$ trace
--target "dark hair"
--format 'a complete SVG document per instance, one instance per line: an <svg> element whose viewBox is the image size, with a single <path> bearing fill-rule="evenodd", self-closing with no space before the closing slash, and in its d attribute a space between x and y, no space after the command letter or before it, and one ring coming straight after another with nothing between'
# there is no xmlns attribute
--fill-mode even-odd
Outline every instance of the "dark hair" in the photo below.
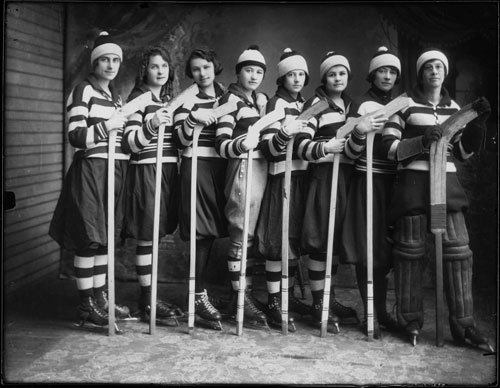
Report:
<svg viewBox="0 0 500 388"><path fill-rule="evenodd" d="M158 46L150 46L143 51L138 74L136 78L136 86L143 84L147 84L147 68L149 64L150 60L152 56L160 55L169 65L169 73L167 83L163 85L160 93L160 97L167 95L172 96L174 73L170 56L166 50L162 47Z"/></svg>
<svg viewBox="0 0 500 388"><path fill-rule="evenodd" d="M280 77L276 80L276 84L279 86L284 86L285 78L286 78L286 74ZM306 71L305 73L306 77L304 84L304 87L308 85L310 78Z"/></svg>
<svg viewBox="0 0 500 388"><path fill-rule="evenodd" d="M400 73L397 68L396 68L393 66L382 66L374 70L370 73L368 75L366 78L366 79L369 83L373 83L375 78L375 73L382 67L389 67L396 70L397 74L397 77L395 81L395 85L397 85L399 82L401 78Z"/></svg>
<svg viewBox="0 0 500 388"><path fill-rule="evenodd" d="M191 69L191 61L196 58L204 59L208 62L212 62L214 66L214 71L215 75L218 75L222 72L223 68L218 58L216 52L208 48L199 48L193 50L190 54L186 62L185 69L185 74L187 77L192 79L193 77Z"/></svg>

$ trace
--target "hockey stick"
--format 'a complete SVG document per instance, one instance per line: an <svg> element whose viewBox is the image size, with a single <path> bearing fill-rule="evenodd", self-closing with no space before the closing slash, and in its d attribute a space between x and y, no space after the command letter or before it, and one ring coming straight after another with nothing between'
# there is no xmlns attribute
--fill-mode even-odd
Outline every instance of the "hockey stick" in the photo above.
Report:
<svg viewBox="0 0 500 388"><path fill-rule="evenodd" d="M108 336L115 336L115 331L119 332L115 319L115 286L114 282L115 276L114 271L115 251L114 247L115 219L115 214L114 210L115 204L115 150L117 134L117 129L111 129L108 134L108 158L107 181L107 186L108 190L107 197L108 221L107 229L108 239Z"/></svg>
<svg viewBox="0 0 500 388"><path fill-rule="evenodd" d="M115 313L115 283L114 285L115 275L114 271L115 263L115 238L114 240L115 227L115 152L117 133L117 129L113 129L109 131L108 140L108 155L107 178L107 183L108 193L107 197L108 221L107 229L108 241L108 267L107 271L108 283L108 333L111 336L120 331L116 324ZM128 117L145 106L151 99L151 91L141 95L120 108L120 112L123 116Z"/></svg>
<svg viewBox="0 0 500 388"><path fill-rule="evenodd" d="M281 298L282 320L282 334L288 334L288 327L289 273L288 269L289 261L289 220L291 191L291 178L293 151L295 136L293 136L288 143L286 149L285 169L284 178L282 210L283 214L282 217L282 266ZM324 100L320 100L298 116L295 120L302 120L307 121L328 108L328 103ZM303 286L302 284L301 291Z"/></svg>
<svg viewBox="0 0 500 388"><path fill-rule="evenodd" d="M335 153L333 158L332 181L328 229L327 252L325 275L325 281L320 336L325 337L327 332L328 316L330 300L331 274L333 253L334 231L336 212L336 203L338 180L340 157L340 153ZM357 118L350 120L337 130L336 138L340 139L348 136L358 123L359 123L366 117L375 117L382 114L389 117L409 105L409 97L404 93L376 111L367 114Z"/></svg>
<svg viewBox="0 0 500 388"><path fill-rule="evenodd" d="M243 330L244 306L244 295L246 288L246 267L248 244L248 242L250 206L252 181L253 159L253 149L250 149L247 153L247 165L245 191L244 216L242 250L241 265L239 280L239 284L237 302L237 311L236 315L237 329L237 335L241 337ZM248 129L248 131L259 132L266 128L275 122L285 118L285 113L283 109L277 109L262 117Z"/></svg>
<svg viewBox="0 0 500 388"><path fill-rule="evenodd" d="M191 161L192 161L191 170L190 204L190 256L189 279L188 304L188 333L192 334L194 330L195 314L195 284L196 262L196 231L197 219L196 214L197 190L197 175L198 153L198 143L199 137L204 125L196 124L193 130L193 137ZM215 116L219 118L232 112L237 109L236 104L231 102L225 104L214 109Z"/></svg>
<svg viewBox="0 0 500 388"><path fill-rule="evenodd" d="M446 216L446 169L447 159L446 154L448 145L454 134L479 115L472 107L472 104L468 104L460 110L451 116L441 124L442 130L442 137L438 140L432 143L430 149L430 228L435 237L436 273L436 346L440 347L444 345L443 332L444 313L443 298L443 264L442 239L443 235L446 231L446 225L447 221Z"/></svg>
<svg viewBox="0 0 500 388"><path fill-rule="evenodd" d="M373 145L375 132L371 132L367 134L366 143L367 171L367 222L366 226L367 240L367 318L367 331L368 341L373 341L374 337L374 322L373 277L373 174L372 170L373 164Z"/></svg>
<svg viewBox="0 0 500 388"><path fill-rule="evenodd" d="M160 217L161 193L163 144L164 142L165 124L159 126L157 137L157 145L156 166L155 183L154 206L152 256L151 291L150 319L149 332L151 335L155 334L156 326L156 312L157 290L158 264ZM169 102L166 108L171 114L187 99L195 95L199 91L195 83L182 92L176 97Z"/></svg>

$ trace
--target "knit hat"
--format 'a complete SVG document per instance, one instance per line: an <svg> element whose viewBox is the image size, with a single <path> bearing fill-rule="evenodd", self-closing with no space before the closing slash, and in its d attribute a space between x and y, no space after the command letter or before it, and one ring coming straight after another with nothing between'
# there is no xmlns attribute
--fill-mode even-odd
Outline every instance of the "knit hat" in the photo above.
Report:
<svg viewBox="0 0 500 388"><path fill-rule="evenodd" d="M262 67L265 72L266 70L266 63L264 58L262 54L261 54L257 45L250 45L247 50L243 51L243 52L239 57L237 61L236 68L237 75L243 66L249 66L253 65Z"/></svg>
<svg viewBox="0 0 500 388"><path fill-rule="evenodd" d="M401 64L399 58L388 50L388 48L384 46L380 46L377 51L370 61L368 73L369 74L378 69L385 66L388 66L396 68L398 72L398 77L401 73Z"/></svg>
<svg viewBox="0 0 500 388"><path fill-rule="evenodd" d="M103 55L110 54L114 54L119 56L120 60L123 61L123 55L121 47L117 44L113 38L109 36L108 32L103 31L99 35L95 41L94 47L91 53L91 65L98 58Z"/></svg>
<svg viewBox="0 0 500 388"><path fill-rule="evenodd" d="M444 64L445 68L445 77L448 73L449 65L448 60L444 53L436 49L428 49L422 53L417 60L416 67L417 72L417 76L418 76L423 65L427 62L433 60L439 60Z"/></svg>
<svg viewBox="0 0 500 388"><path fill-rule="evenodd" d="M329 51L326 55L322 61L320 67L320 79L323 80L323 78L328 71L330 69L334 66L341 65L346 67L350 76L351 71L349 63L346 57L336 53L333 51Z"/></svg>
<svg viewBox="0 0 500 388"><path fill-rule="evenodd" d="M299 54L295 51L291 50L290 48L286 48L280 58L280 62L277 64L278 78L279 78L285 75L289 72L293 70L303 70L308 76L308 67L305 58Z"/></svg>

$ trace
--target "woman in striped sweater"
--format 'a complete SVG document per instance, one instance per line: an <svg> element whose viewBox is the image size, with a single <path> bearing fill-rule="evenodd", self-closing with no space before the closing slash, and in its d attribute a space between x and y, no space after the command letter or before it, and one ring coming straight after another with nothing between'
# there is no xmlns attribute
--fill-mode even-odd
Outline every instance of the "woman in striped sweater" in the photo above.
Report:
<svg viewBox="0 0 500 388"><path fill-rule="evenodd" d="M214 51L206 48L200 48L192 51L186 63L185 73L188 78L194 79L198 87L199 91L195 97L181 106L176 112L175 119L175 136L179 147L182 151L182 160L180 170L181 185L180 220L179 219L181 240L190 241L190 202L193 131L196 125L202 125L197 148L198 161L197 166L196 241L195 302L196 323L202 324L203 320L213 321L220 321L221 315L210 302L205 287L205 281L207 265L211 249L216 238L222 238L227 236L227 221L224 214L225 199L224 194L224 183L227 161L218 154L215 149L216 119L213 113L212 109L224 92L222 85L215 81L215 76L221 73L222 67Z"/></svg>
<svg viewBox="0 0 500 388"><path fill-rule="evenodd" d="M171 97L171 87L174 74L168 53L163 47L149 47L142 53L142 60L135 86L129 97L129 101L148 91L152 91L152 101L148 106L132 115L127 123L122 143L123 148L131 154L129 169L127 176L126 213L122 238L134 238L137 242L135 261L137 274L141 292L138 305L141 320L149 322L151 287L153 225L154 214L157 144L159 125L166 125L163 142L161 191L159 233L159 238L174 232L177 226L178 198L177 191L178 185L177 150L172 138L173 126L173 119L163 106ZM171 318L175 316L175 307L158 298L156 307L158 324L172 325Z"/></svg>
<svg viewBox="0 0 500 388"><path fill-rule="evenodd" d="M108 137L110 130L117 130L117 140L115 152L115 225L120 227L123 214L123 203L124 179L129 157L120 145L126 118L120 113L121 97L116 95L111 82L117 75L123 58L122 49L105 31L96 40L91 55L92 73L74 88L67 100L68 126L68 136L70 144L75 148L74 159L68 171L50 226L49 235L68 251L75 252L74 264L76 283L81 302L78 308L78 320L102 326L108 324L107 307L107 299L105 290L108 258L107 253L107 177ZM129 311L123 306L116 305L116 316L128 315Z"/></svg>
<svg viewBox="0 0 500 388"><path fill-rule="evenodd" d="M387 277L392 267L391 246L387 238L388 230L387 216L393 182L396 171L396 162L387 159L383 152L382 137L383 121L379 121L378 131L374 134L373 155L373 250L373 280L375 312L374 317L374 338L380 338L380 331L379 324L386 329L393 331L397 330L397 323L386 310ZM367 273L367 236L366 232L367 212L367 193L366 188L367 177L366 134L355 128L346 144L346 153L351 158L356 159L355 170L348 195L346 213L343 226L342 241L342 255L343 263L355 265L358 286L365 310L363 328L366 333ZM377 110L391 101L393 88L398 82L401 72L400 60L385 47L380 47L369 63L367 80L371 85L370 89L354 102L349 117L356 118Z"/></svg>
<svg viewBox="0 0 500 388"><path fill-rule="evenodd" d="M430 190L429 168L430 164L430 145L442 136L441 124L449 117L460 109L459 105L451 98L443 83L449 71L448 59L442 51L427 48L416 60L417 85L410 94L410 105L390 118L383 131L383 142L389 159L399 163L391 204L390 222L395 226L393 251L398 322L405 330L411 343L415 346L424 321L423 298L422 290L423 274L426 264L426 240L429 232ZM488 345L487 339L476 328L473 315L472 285L472 252L469 247L469 240L464 214L468 207L468 200L457 176L454 160L464 161L480 150L485 134L485 122L491 109L487 100L483 99L472 106L480 115L455 135L448 145L446 171L446 208L443 215L446 219L446 230L443 236L442 254L444 287L449 313L449 324L452 336L458 343L471 343L475 345Z"/></svg>
<svg viewBox="0 0 500 388"><path fill-rule="evenodd" d="M230 246L228 254L228 267L233 291L233 295L229 309L232 314L236 314L237 294L241 265L243 238L248 238L248 258L252 257L254 233L267 178L267 161L258 146L260 134L247 131L260 117L260 112L257 105L257 96L255 92L262 82L266 68L265 59L256 46L250 46L239 56L236 66L237 82L230 85L227 93L219 99L221 105L229 101L234 101L237 107L237 111L222 117L218 120L216 136L216 150L224 158L229 160L226 174L224 191L226 199L225 214L228 220L228 230L230 241ZM251 260L248 260L246 271L246 288L244 302L244 322L246 326L257 328L267 328L266 316L256 307L252 298L251 289L252 281ZM246 155L250 149L254 149L251 201L250 208L249 231L248 236L243 236L243 226L245 202L245 192L247 165Z"/></svg>
<svg viewBox="0 0 500 388"><path fill-rule="evenodd" d="M334 52L329 52L322 61L320 68L320 76L322 85L315 90L315 95L305 103L304 110L321 99L325 99L329 103L329 108L320 114L312 118L303 132L296 136L297 152L300 158L309 162L309 181L302 232L302 246L309 255L308 270L313 301L312 311L313 323L319 326L321 319L325 279L326 260L332 169L333 153L341 153L338 181L337 199L332 274L337 270L341 225L344 216L347 193L353 168L353 161L344 156L344 146L346 139L339 139L335 137L338 129L344 125L350 108L351 100L345 91L351 76L350 66L347 58ZM355 311L342 305L333 296L330 306L328 330L334 332L338 332L339 315L355 315Z"/></svg>
<svg viewBox="0 0 500 388"><path fill-rule="evenodd" d="M308 68L305 58L290 49L286 49L282 55L277 66L278 78L276 82L278 86L275 96L270 99L266 108L267 113L277 109L284 109L286 116L283 120L276 122L264 131L262 137L262 150L269 162L268 176L267 183L262 203L256 232L259 253L267 259L265 263L268 300L266 312L270 326L281 327L281 262L283 199L281 194L283 189L286 153L287 144L293 136L300 132L307 125L306 121L295 120L302 110L304 104L304 100L300 92L309 80ZM289 292L289 311L304 315L310 313L310 308L298 300L293 293L293 281L300 257L300 240L307 182L307 162L299 159L294 153L292 164L292 172L290 192L289 257L289 276L292 280Z"/></svg>

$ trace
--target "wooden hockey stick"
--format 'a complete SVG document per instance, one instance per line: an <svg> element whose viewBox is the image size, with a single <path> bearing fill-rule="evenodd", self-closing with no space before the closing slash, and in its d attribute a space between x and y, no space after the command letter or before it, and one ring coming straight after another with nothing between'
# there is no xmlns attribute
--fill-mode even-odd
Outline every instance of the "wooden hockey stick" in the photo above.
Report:
<svg viewBox="0 0 500 388"><path fill-rule="evenodd" d="M152 248L152 263L151 286L151 295L149 334L155 334L156 326L157 283L158 273L159 234L160 224L159 226L160 216L161 194L163 143L164 141L165 125L163 124L158 128L157 141L156 169L155 180L154 208ZM173 112L189 98L191 98L199 91L195 83L182 92L168 103L167 109L173 116Z"/></svg>
<svg viewBox="0 0 500 388"><path fill-rule="evenodd" d="M116 327L115 314L115 286L114 282L115 276L114 270L115 252L115 238L114 240L115 227L115 151L117 133L117 129L111 129L108 133L108 158L107 181L107 199L108 221L107 229L108 239L108 308L108 336L114 336L115 332L120 330Z"/></svg>
<svg viewBox="0 0 500 388"><path fill-rule="evenodd" d="M282 334L288 334L288 327L289 273L288 269L289 261L289 221L291 190L291 178L293 151L295 136L293 136L288 143L286 149L286 153L285 166L282 209L283 214L282 217L282 266L281 298L282 320ZM302 120L307 121L328 108L328 103L324 100L320 100L298 116L295 120Z"/></svg>
<svg viewBox="0 0 500 388"><path fill-rule="evenodd" d="M443 290L443 264L442 239L443 235L446 231L447 214L446 207L446 169L447 159L446 155L449 142L455 134L459 130L479 115L472 107L473 104L469 104L451 116L441 124L442 130L442 137L437 141L432 143L430 149L430 228L435 237L436 273L436 346L444 346L443 331L444 313Z"/></svg>
<svg viewBox="0 0 500 388"><path fill-rule="evenodd" d="M246 287L246 269L248 242L250 206L253 166L253 149L250 149L247 154L247 165L245 191L244 214L243 235L241 265L238 290L236 319L237 325L237 335L241 336L243 332L244 308L244 298ZM251 126L248 131L259 132L266 128L275 122L285 118L285 113L283 109L277 109L264 116Z"/></svg>
<svg viewBox="0 0 500 388"><path fill-rule="evenodd" d="M374 337L374 322L373 277L373 175L372 171L373 163L373 145L375 134L375 132L371 132L367 134L366 143L367 171L367 222L366 226L367 240L367 309L367 331L368 341L373 341Z"/></svg>
<svg viewBox="0 0 500 388"><path fill-rule="evenodd" d="M197 220L196 213L197 191L197 175L198 153L198 143L199 137L204 125L196 124L193 130L193 137L191 161L192 162L191 169L190 205L190 256L189 279L188 304L188 333L192 334L194 330L195 314L195 284L196 262L196 232ZM214 109L215 116L219 118L232 112L237 109L236 104L231 102L225 104Z"/></svg>
<svg viewBox="0 0 500 388"><path fill-rule="evenodd" d="M340 153L335 153L333 158L332 181L332 186L330 200L330 205L328 229L327 252L325 275L325 284L323 302L322 318L321 323L320 336L325 338L327 331L328 318L330 299L331 275L333 253L334 231L336 211L336 203L340 157ZM336 138L340 139L347 137L357 124L366 117L375 117L382 114L389 117L409 105L409 97L404 93L376 111L369 113L358 118L350 120L337 131Z"/></svg>
<svg viewBox="0 0 500 388"><path fill-rule="evenodd" d="M115 152L117 133L117 129L113 129L109 131L108 140L108 155L107 178L107 186L108 190L107 201L108 217L107 221L108 249L108 266L107 270L108 286L108 333L111 336L120 331L116 324L115 313L115 286L114 282L115 278L115 238L114 240L115 227ZM123 116L128 117L145 106L151 99L151 91L141 95L120 108L120 112Z"/></svg>

